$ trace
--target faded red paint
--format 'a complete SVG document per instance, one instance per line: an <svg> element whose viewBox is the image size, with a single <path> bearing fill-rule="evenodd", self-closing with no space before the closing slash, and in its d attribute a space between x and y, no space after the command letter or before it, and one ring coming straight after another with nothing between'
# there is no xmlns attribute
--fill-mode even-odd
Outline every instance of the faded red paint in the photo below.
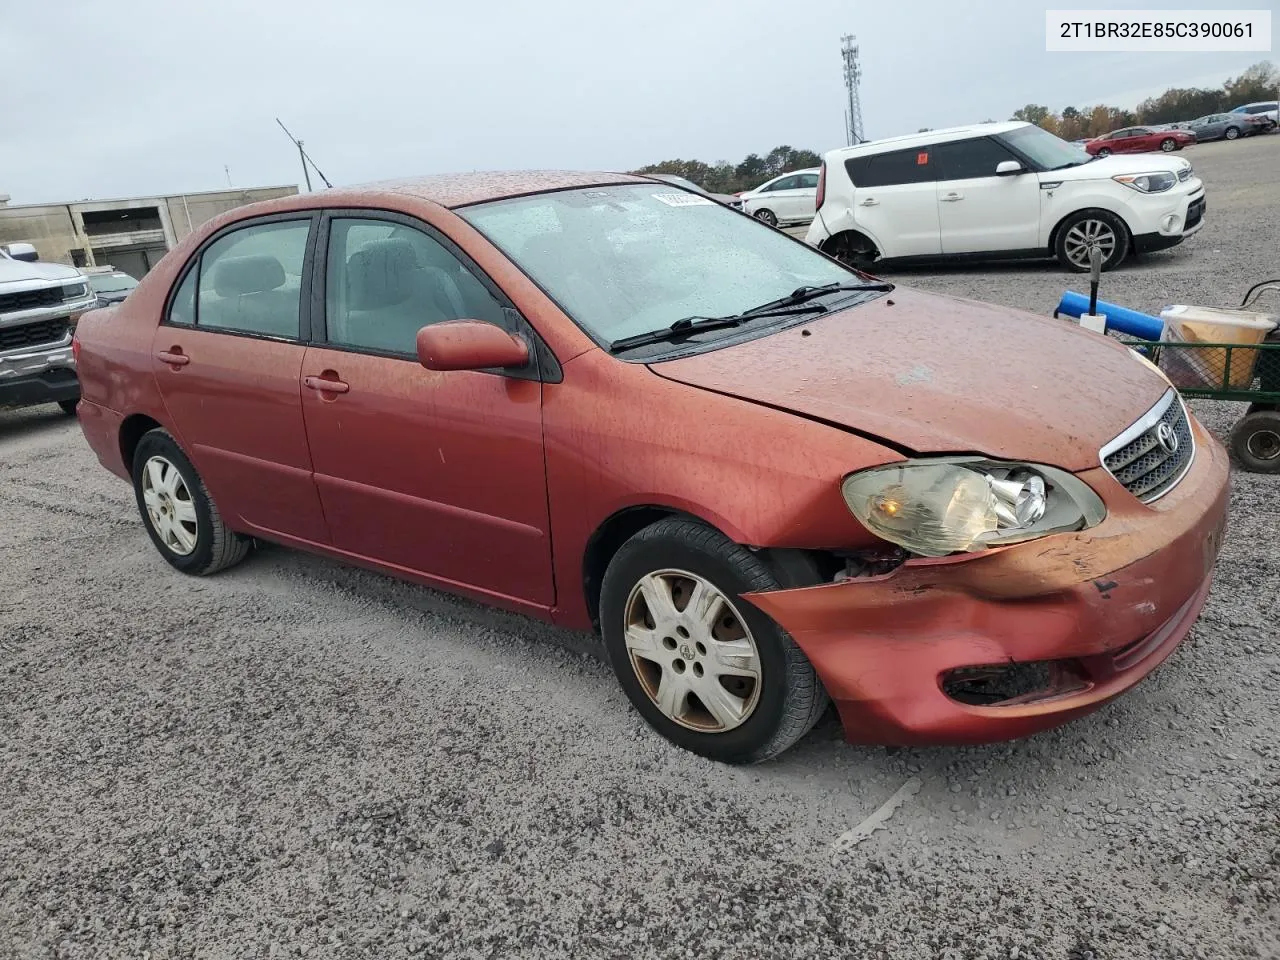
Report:
<svg viewBox="0 0 1280 960"><path fill-rule="evenodd" d="M1189 476L1163 501L1144 507L1098 467L1097 450L1155 402L1166 385L1109 341L1026 314L907 291L769 337L684 360L648 366L623 362L599 349L524 273L448 207L512 194L635 179L620 175L536 173L445 177L284 198L231 211L198 230L161 261L122 305L86 314L79 326L82 430L103 465L128 478L120 447L136 416L168 427L190 456L222 511L236 529L577 628L592 626L583 563L592 539L611 518L632 508L661 508L700 517L738 542L764 548L855 549L879 543L851 515L840 494L840 480L853 470L903 459L902 449L1033 457L1080 473L1106 501L1110 516L1095 530L943 561L913 561L887 577L748 597L789 630L810 656L840 707L850 738L904 742L988 739L1027 733L1092 708L1148 672L1182 638L1199 607L1213 551L1202 544L1225 510L1226 461L1220 447L1197 426L1200 454ZM509 297L558 358L564 380L545 384L468 371L432 372L411 361L157 326L171 285L204 238L226 225L269 213L326 208L386 209L418 217L452 238ZM1089 690L1056 701L1002 708L965 708L940 694L939 671L1012 658L1078 658L1095 679ZM1156 637L1146 656L1116 671L1105 658L1144 637ZM1108 395L1097 399L1070 381L1081 368L1108 380ZM346 383L343 393L304 387L309 378ZM161 351L190 357L182 367L156 359ZM1103 596L1093 581L1116 583Z"/></svg>

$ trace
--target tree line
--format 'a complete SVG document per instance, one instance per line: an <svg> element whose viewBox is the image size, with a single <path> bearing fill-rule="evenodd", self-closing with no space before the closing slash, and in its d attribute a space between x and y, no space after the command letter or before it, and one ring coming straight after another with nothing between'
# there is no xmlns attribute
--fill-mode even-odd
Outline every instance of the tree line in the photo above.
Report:
<svg viewBox="0 0 1280 960"><path fill-rule="evenodd" d="M1219 88L1170 88L1159 96L1144 100L1133 111L1104 105L1077 107L1069 105L1056 114L1044 105L1029 104L1015 111L1011 119L1032 122L1067 140L1095 137L1120 128L1141 124L1159 124L1192 120L1211 113L1225 112L1247 102L1276 99L1280 81L1280 71L1274 63L1264 61L1249 67L1240 76L1229 79ZM683 177L711 192L730 194L752 189L782 173L820 165L822 157L814 151L781 144L762 156L753 152L737 164L724 160L712 163L696 160L673 159L640 167L635 173L665 173Z"/></svg>
<svg viewBox="0 0 1280 960"><path fill-rule="evenodd" d="M751 189L782 173L821 165L821 156L812 150L796 149L788 145L779 145L763 156L752 153L736 165L728 161L721 161L711 164L702 161L674 159L648 165L631 172L642 174L662 173L680 176L713 193L731 194Z"/></svg>
<svg viewBox="0 0 1280 960"><path fill-rule="evenodd" d="M1011 119L1031 122L1067 140L1095 137L1117 129L1137 125L1151 125L1189 121L1210 114L1230 111L1234 107L1250 102L1276 99L1280 82L1280 71L1274 63L1264 61L1249 67L1240 76L1229 79L1219 88L1170 88L1158 96L1144 100L1132 111L1104 105L1080 107L1068 106L1056 114L1043 105L1029 104L1014 112Z"/></svg>

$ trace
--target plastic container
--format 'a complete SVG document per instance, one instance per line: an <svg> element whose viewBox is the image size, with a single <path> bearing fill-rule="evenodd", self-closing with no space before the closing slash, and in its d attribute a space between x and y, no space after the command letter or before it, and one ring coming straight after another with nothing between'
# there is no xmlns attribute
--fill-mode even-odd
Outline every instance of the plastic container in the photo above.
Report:
<svg viewBox="0 0 1280 960"><path fill-rule="evenodd" d="M1262 343L1269 333L1277 328L1276 318L1268 314L1236 309L1173 305L1160 312L1163 325L1161 340L1167 342L1241 345L1245 347ZM1195 388L1249 390L1252 384L1258 351L1247 349L1226 349L1220 346L1167 348L1160 351L1160 366L1176 387Z"/></svg>

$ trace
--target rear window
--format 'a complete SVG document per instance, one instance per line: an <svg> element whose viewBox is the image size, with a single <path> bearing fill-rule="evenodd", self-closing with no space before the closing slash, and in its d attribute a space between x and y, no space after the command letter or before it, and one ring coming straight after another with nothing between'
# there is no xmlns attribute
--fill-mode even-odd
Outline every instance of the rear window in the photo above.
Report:
<svg viewBox="0 0 1280 960"><path fill-rule="evenodd" d="M860 187L877 187L932 182L936 177L929 146L851 158L846 161L846 168L854 185Z"/></svg>

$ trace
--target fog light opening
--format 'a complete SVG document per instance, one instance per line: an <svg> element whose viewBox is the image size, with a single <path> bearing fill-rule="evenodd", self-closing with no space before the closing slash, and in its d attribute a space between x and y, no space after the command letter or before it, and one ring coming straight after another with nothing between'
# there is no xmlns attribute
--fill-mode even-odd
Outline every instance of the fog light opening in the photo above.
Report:
<svg viewBox="0 0 1280 960"><path fill-rule="evenodd" d="M1079 664L1073 660L1048 660L1018 663L1014 662L958 668L944 674L941 679L942 690L952 700L971 706L1013 706L1068 695L1086 689L1089 684Z"/></svg>

